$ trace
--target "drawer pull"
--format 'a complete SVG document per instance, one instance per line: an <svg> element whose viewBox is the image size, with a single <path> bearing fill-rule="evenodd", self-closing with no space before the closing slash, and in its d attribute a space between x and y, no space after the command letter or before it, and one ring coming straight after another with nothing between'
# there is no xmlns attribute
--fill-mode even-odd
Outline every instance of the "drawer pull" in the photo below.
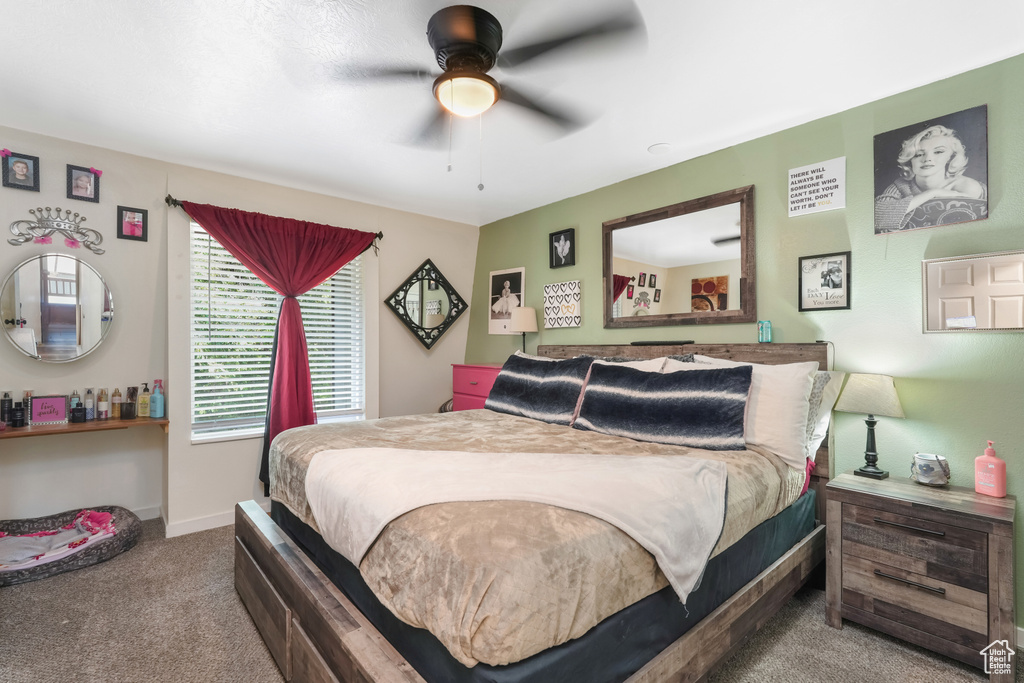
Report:
<svg viewBox="0 0 1024 683"><path fill-rule="evenodd" d="M469 384L472 385L477 385L478 383L478 381L470 381Z"/></svg>
<svg viewBox="0 0 1024 683"><path fill-rule="evenodd" d="M945 535L945 532L932 530L918 527L890 521L875 517L874 522L907 529L919 532L935 535L940 537Z"/></svg>
<svg viewBox="0 0 1024 683"><path fill-rule="evenodd" d="M894 580L911 585L912 586L923 589L943 595L946 593L945 588L939 588L912 581L888 574L885 573L875 568L874 575Z"/></svg>

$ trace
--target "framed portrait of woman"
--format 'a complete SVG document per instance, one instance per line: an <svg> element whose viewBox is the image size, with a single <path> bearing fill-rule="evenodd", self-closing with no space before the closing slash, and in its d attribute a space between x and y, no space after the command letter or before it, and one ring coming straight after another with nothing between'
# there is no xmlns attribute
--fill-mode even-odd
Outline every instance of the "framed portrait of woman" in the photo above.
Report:
<svg viewBox="0 0 1024 683"><path fill-rule="evenodd" d="M988 219L988 174L987 105L981 105L970 109L934 118L877 135L874 140L875 175L875 234L886 234Z"/></svg>
<svg viewBox="0 0 1024 683"><path fill-rule="evenodd" d="M491 271L489 275L489 292L488 333L493 334L510 335L519 334L510 330L511 316L512 309L524 305L525 277L525 267L503 270Z"/></svg>
<svg viewBox="0 0 1024 683"><path fill-rule="evenodd" d="M75 166L68 164L66 178L67 198L98 203L100 199L100 174L93 169L84 167Z"/></svg>

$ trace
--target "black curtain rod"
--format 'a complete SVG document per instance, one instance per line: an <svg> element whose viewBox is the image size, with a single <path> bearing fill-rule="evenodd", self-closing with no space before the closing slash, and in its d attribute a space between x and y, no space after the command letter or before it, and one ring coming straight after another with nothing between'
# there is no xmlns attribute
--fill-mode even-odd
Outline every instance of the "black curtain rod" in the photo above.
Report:
<svg viewBox="0 0 1024 683"><path fill-rule="evenodd" d="M168 206L173 207L181 207L182 205L180 201L168 194L165 198L165 202ZM383 231L378 231L376 234L376 240L382 240L384 236Z"/></svg>

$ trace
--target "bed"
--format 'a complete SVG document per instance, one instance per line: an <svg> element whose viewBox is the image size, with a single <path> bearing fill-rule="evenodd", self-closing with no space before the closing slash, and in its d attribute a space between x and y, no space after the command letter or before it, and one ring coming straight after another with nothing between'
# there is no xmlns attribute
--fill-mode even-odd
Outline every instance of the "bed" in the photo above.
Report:
<svg viewBox="0 0 1024 683"><path fill-rule="evenodd" d="M494 626L490 641L498 659L472 666L478 651L456 647L467 634L450 635L454 650L423 629L407 624L431 618L432 607L410 617L401 590L380 597L393 556L443 545L443 536L425 534L423 525L445 520L457 537L467 518L487 518L477 503L455 502L419 508L392 521L361 562L348 562L328 546L296 483L304 477L310 458L284 456L284 450L322 452L338 429L305 428L274 447L283 452L272 470L272 518L253 501L237 505L235 582L239 593L287 680L396 681L479 681L626 680L636 682L701 679L772 616L807 579L825 555L822 517L824 485L828 478L828 446L818 449L808 496L793 492L795 476L755 447L751 456L741 460L730 450L707 456L729 468L730 477L756 460L761 468L751 478L776 480L764 474L774 466L780 474L770 493L748 494L730 478L730 505L704 577L683 608L672 586L652 585L641 589L641 599L626 597L626 607L585 601L571 608L593 613L600 623L565 629L563 644L504 663L499 645L515 631L498 616L480 620ZM528 418L481 411L465 411L444 416L414 416L366 422L340 436L342 448L401 447L420 442L425 450L437 450L443 438L429 439L431 430L459 435L469 441L448 440L459 448L484 451L506 433L524 453L571 449L597 453L621 447L622 437L575 431L558 425L528 426ZM543 346L540 356L565 360L580 355L640 359L695 353L717 358L774 365L812 361L826 367L825 344L741 344L666 346ZM521 501L493 501L499 519L514 517L529 526L553 513L551 506ZM631 455L660 456L674 447L630 440ZM584 535L628 547L597 519ZM428 582L432 568L401 575L405 583ZM556 509L561 521L577 526L584 514ZM635 549L625 548L622 564L642 563ZM480 623L473 623L468 633L488 632ZM418 517L437 514L447 512L428 523ZM473 610L484 610L485 599L475 601ZM397 538L412 539L410 546L397 545Z"/></svg>

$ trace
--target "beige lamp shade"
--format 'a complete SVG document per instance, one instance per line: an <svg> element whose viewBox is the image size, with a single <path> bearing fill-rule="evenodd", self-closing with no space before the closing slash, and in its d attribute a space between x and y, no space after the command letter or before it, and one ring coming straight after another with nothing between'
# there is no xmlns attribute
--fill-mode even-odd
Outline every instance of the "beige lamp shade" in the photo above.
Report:
<svg viewBox="0 0 1024 683"><path fill-rule="evenodd" d="M885 375L852 373L849 378L835 406L836 411L900 418L905 417L892 377Z"/></svg>
<svg viewBox="0 0 1024 683"><path fill-rule="evenodd" d="M509 330L516 333L538 332L537 317L535 308L529 307L517 307L512 309Z"/></svg>

